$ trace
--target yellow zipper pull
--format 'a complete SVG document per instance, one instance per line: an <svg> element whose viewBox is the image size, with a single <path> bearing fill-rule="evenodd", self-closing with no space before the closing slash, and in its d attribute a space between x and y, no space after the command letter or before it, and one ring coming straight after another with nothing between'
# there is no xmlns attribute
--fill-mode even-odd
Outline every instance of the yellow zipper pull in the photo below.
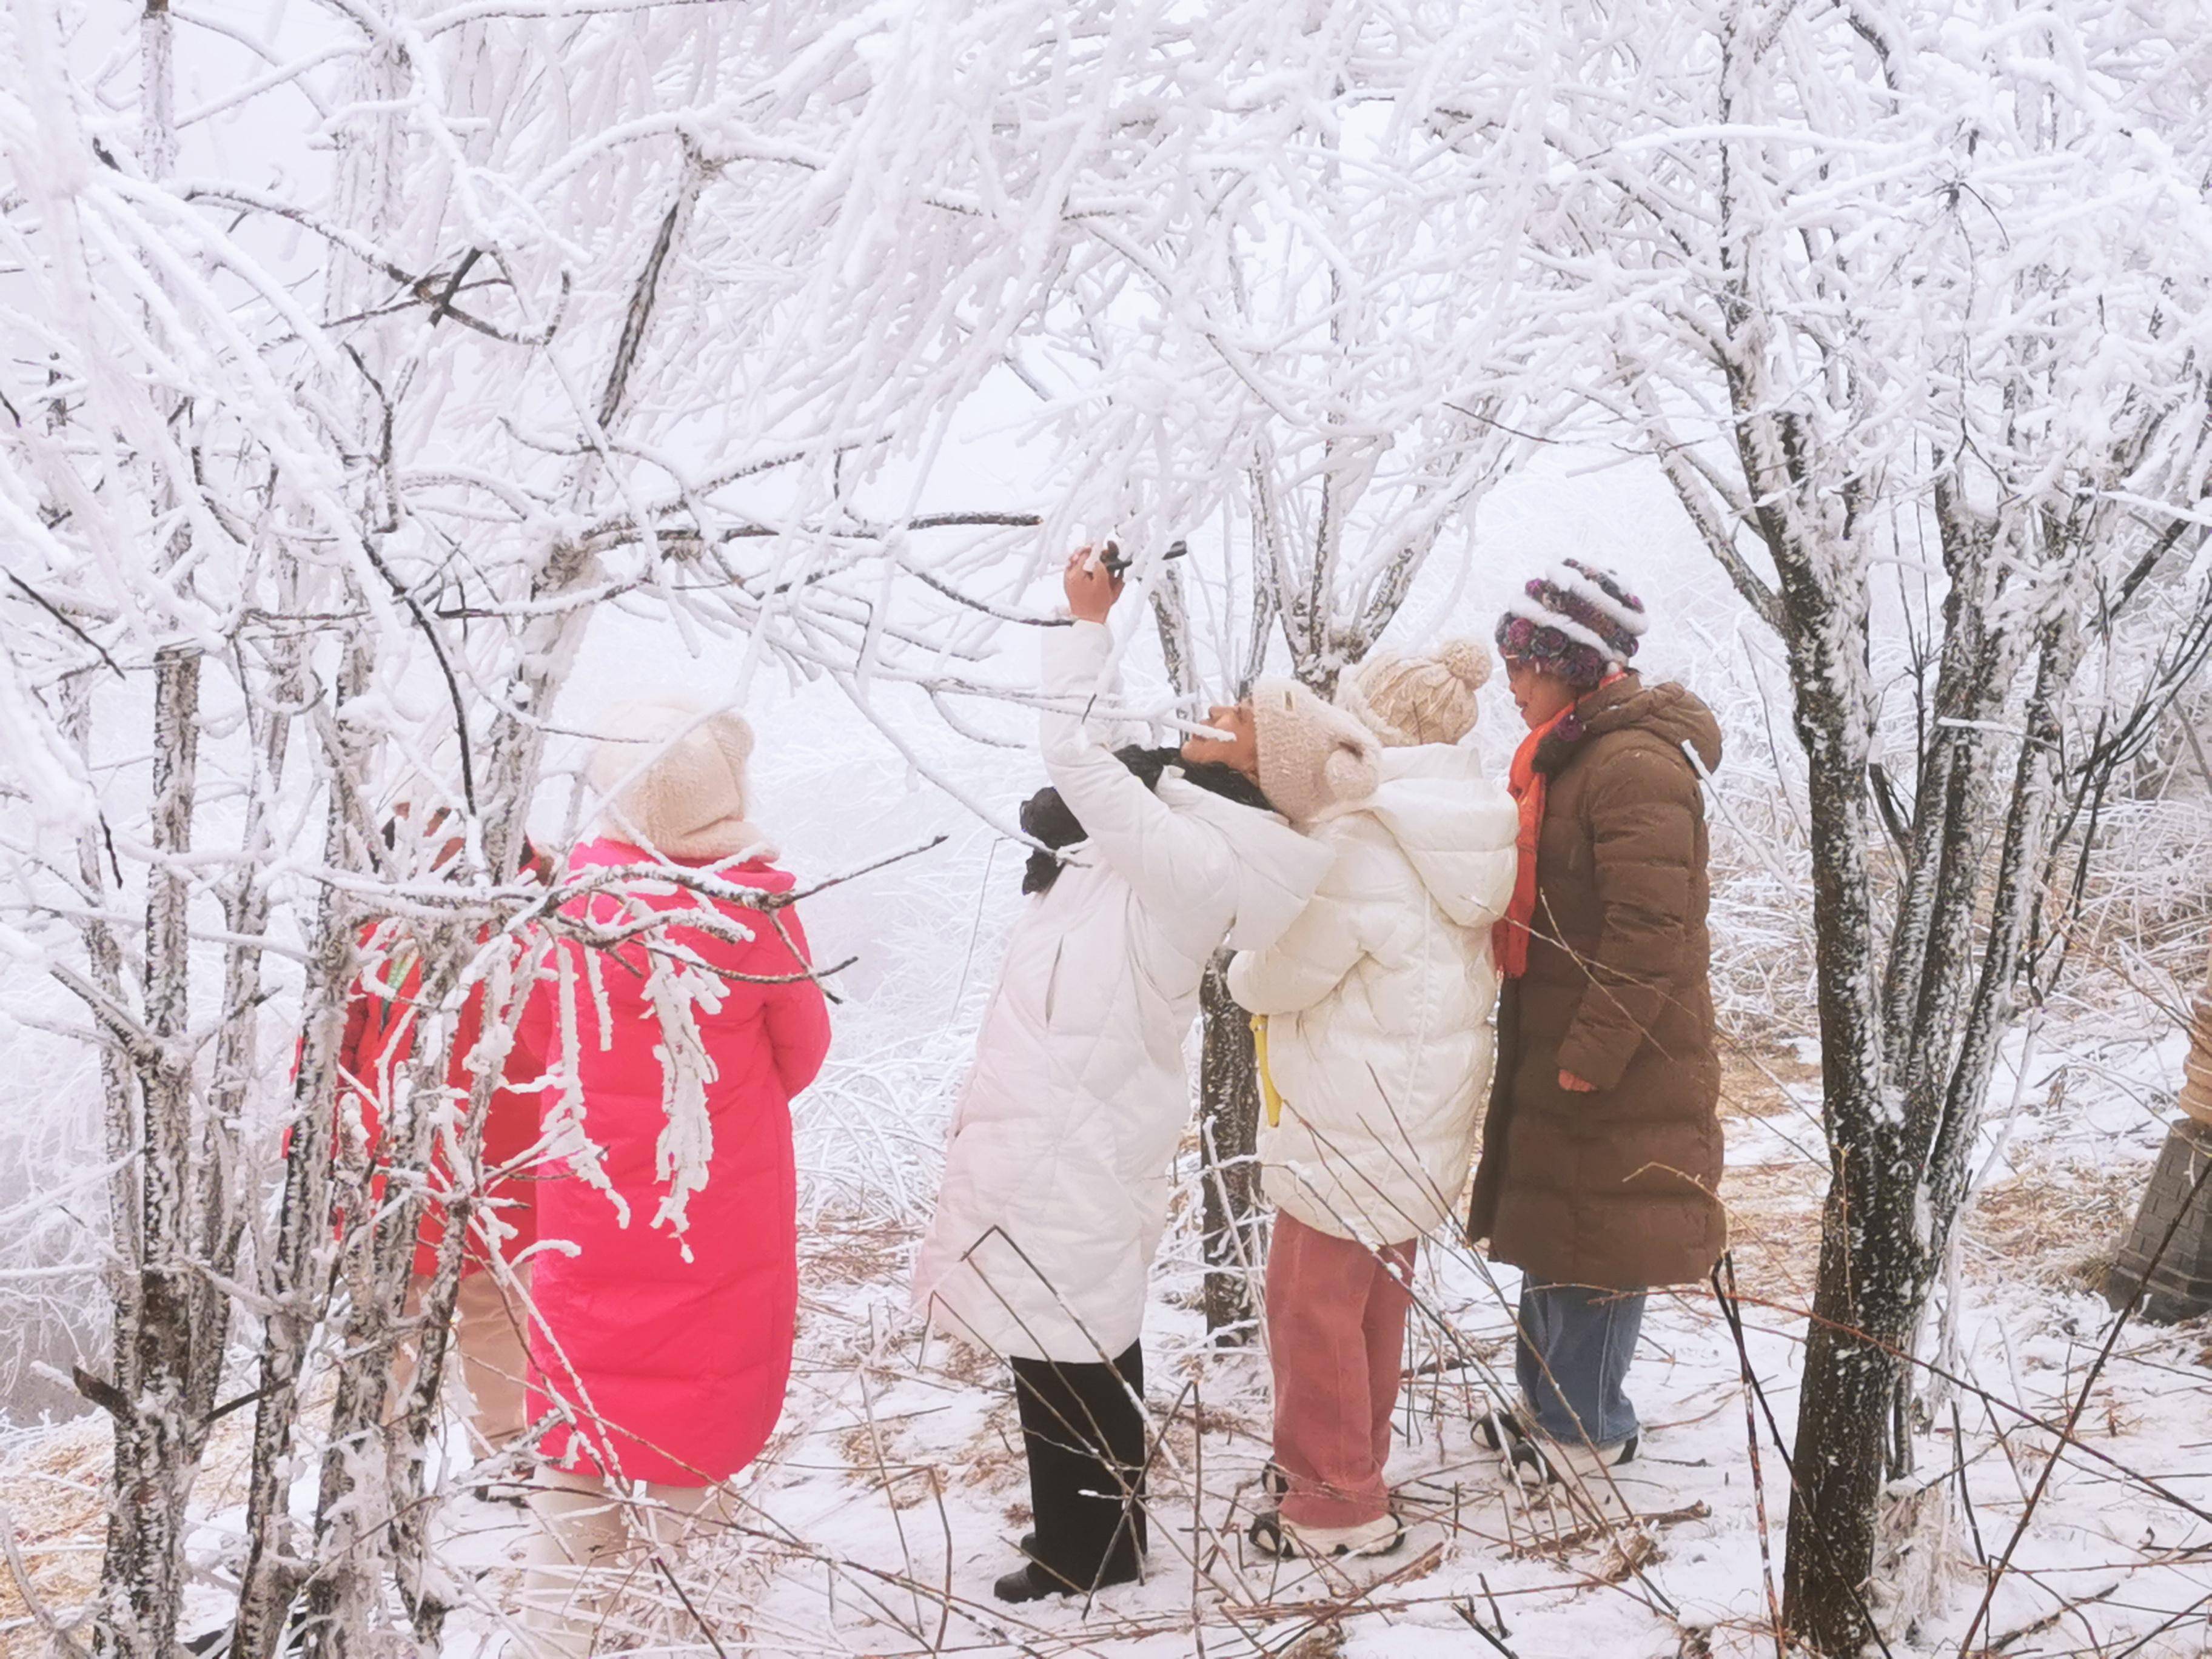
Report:
<svg viewBox="0 0 2212 1659"><path fill-rule="evenodd" d="M1282 1100L1273 1082L1268 1064L1267 1041L1267 1019L1266 1016L1254 1014L1249 1020L1255 1041L1256 1071L1267 1124L1272 1128L1279 1127Z"/></svg>

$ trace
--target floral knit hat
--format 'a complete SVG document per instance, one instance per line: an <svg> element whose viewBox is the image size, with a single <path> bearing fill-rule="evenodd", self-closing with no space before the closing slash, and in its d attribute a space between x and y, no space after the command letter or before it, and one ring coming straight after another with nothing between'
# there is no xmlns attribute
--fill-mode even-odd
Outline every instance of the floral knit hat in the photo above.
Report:
<svg viewBox="0 0 2212 1659"><path fill-rule="evenodd" d="M1496 642L1505 659L1522 660L1583 689L1595 688L1612 672L1627 666L1649 623L1643 603L1611 572L1569 558L1525 585L1522 595L1509 602L1496 629Z"/></svg>

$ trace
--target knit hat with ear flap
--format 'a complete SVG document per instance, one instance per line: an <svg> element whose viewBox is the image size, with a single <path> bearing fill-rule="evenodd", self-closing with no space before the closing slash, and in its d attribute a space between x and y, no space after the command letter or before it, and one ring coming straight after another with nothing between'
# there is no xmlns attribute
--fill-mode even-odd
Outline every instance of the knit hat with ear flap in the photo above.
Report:
<svg viewBox="0 0 2212 1659"><path fill-rule="evenodd" d="M756 741L750 725L736 712L710 712L707 707L678 696L626 701L608 709L598 721L601 735L592 757L589 781L603 799L602 823L609 832L676 860L721 860L742 854L770 852L760 834L747 820L747 763Z"/></svg>
<svg viewBox="0 0 2212 1659"><path fill-rule="evenodd" d="M1526 661L1582 689L1595 688L1612 672L1627 667L1649 623L1644 604L1612 572L1569 558L1526 583L1522 594L1509 602L1496 629L1496 643L1507 659Z"/></svg>
<svg viewBox="0 0 2212 1659"><path fill-rule="evenodd" d="M1492 673L1489 650L1474 639L1455 638L1422 653L1382 650L1370 654L1340 680L1336 702L1372 732L1385 746L1403 747L1431 744L1456 744L1475 726L1479 712L1475 694Z"/></svg>
<svg viewBox="0 0 2212 1659"><path fill-rule="evenodd" d="M1258 783L1272 805L1295 823L1311 820L1332 806L1356 804L1371 794L1378 781L1377 746L1372 735L1352 716L1324 702L1293 679L1269 678L1256 682L1251 694L1257 752Z"/></svg>

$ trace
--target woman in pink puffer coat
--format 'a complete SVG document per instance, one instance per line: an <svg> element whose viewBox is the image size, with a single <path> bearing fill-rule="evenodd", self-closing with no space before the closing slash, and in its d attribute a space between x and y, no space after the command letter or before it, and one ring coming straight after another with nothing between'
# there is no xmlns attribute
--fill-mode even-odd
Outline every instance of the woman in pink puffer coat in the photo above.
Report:
<svg viewBox="0 0 2212 1659"><path fill-rule="evenodd" d="M563 941L534 998L529 1018L549 1070L541 1107L554 1173L538 1188L530 1410L562 1416L543 1437L529 1611L540 1635L556 1650L586 1650L605 1590L589 1569L617 1565L631 1542L623 1501L605 1477L646 1486L635 1519L656 1543L669 1520L697 1515L718 1486L757 1456L775 1428L789 1376L797 1304L795 1181L790 1099L814 1079L829 1045L827 1012L794 909L765 911L647 878L623 881L565 907L605 928L636 925L640 910L711 915L712 927L672 925L602 951ZM745 816L745 765L753 736L742 718L668 701L623 704L605 715L592 769L610 832L573 854L568 876L665 861L761 894L787 894L794 884ZM740 943L716 932L732 923L748 936Z"/></svg>

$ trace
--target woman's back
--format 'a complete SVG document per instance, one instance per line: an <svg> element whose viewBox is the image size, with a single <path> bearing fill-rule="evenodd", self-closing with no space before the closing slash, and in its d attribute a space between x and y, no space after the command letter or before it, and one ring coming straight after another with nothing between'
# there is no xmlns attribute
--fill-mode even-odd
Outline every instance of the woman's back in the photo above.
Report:
<svg viewBox="0 0 2212 1659"><path fill-rule="evenodd" d="M557 1154L539 1191L539 1237L564 1243L538 1256L532 1291L543 1324L532 1340L538 1410L550 1394L622 1434L589 1429L594 1456L614 1456L623 1477L684 1483L730 1474L759 1451L781 1407L796 1306L795 1180L788 1100L816 1075L830 1032L822 990L809 976L805 935L792 908L767 912L646 874L568 902L567 913L607 930L636 929L654 914L701 911L706 926L666 925L600 951L564 940L532 1005L551 1078L541 1109ZM652 862L638 847L605 838L577 849L569 876ZM788 893L793 878L757 859L713 877L756 893ZM547 1455L559 1458L568 1437L557 1427L546 1438Z"/></svg>
<svg viewBox="0 0 2212 1659"><path fill-rule="evenodd" d="M1382 781L1369 802L1315 826L1335 859L1306 914L1268 951L1240 955L1230 969L1229 988L1243 1006L1267 1017L1267 1064L1280 1103L1279 1121L1262 1126L1259 1150L1269 1199L1319 1231L1388 1245L1426 1233L1447 1215L1467 1176L1493 1057L1489 1023L1498 986L1489 934L1512 890L1517 817L1510 799L1482 774L1473 753L1444 744L1386 750Z"/></svg>

